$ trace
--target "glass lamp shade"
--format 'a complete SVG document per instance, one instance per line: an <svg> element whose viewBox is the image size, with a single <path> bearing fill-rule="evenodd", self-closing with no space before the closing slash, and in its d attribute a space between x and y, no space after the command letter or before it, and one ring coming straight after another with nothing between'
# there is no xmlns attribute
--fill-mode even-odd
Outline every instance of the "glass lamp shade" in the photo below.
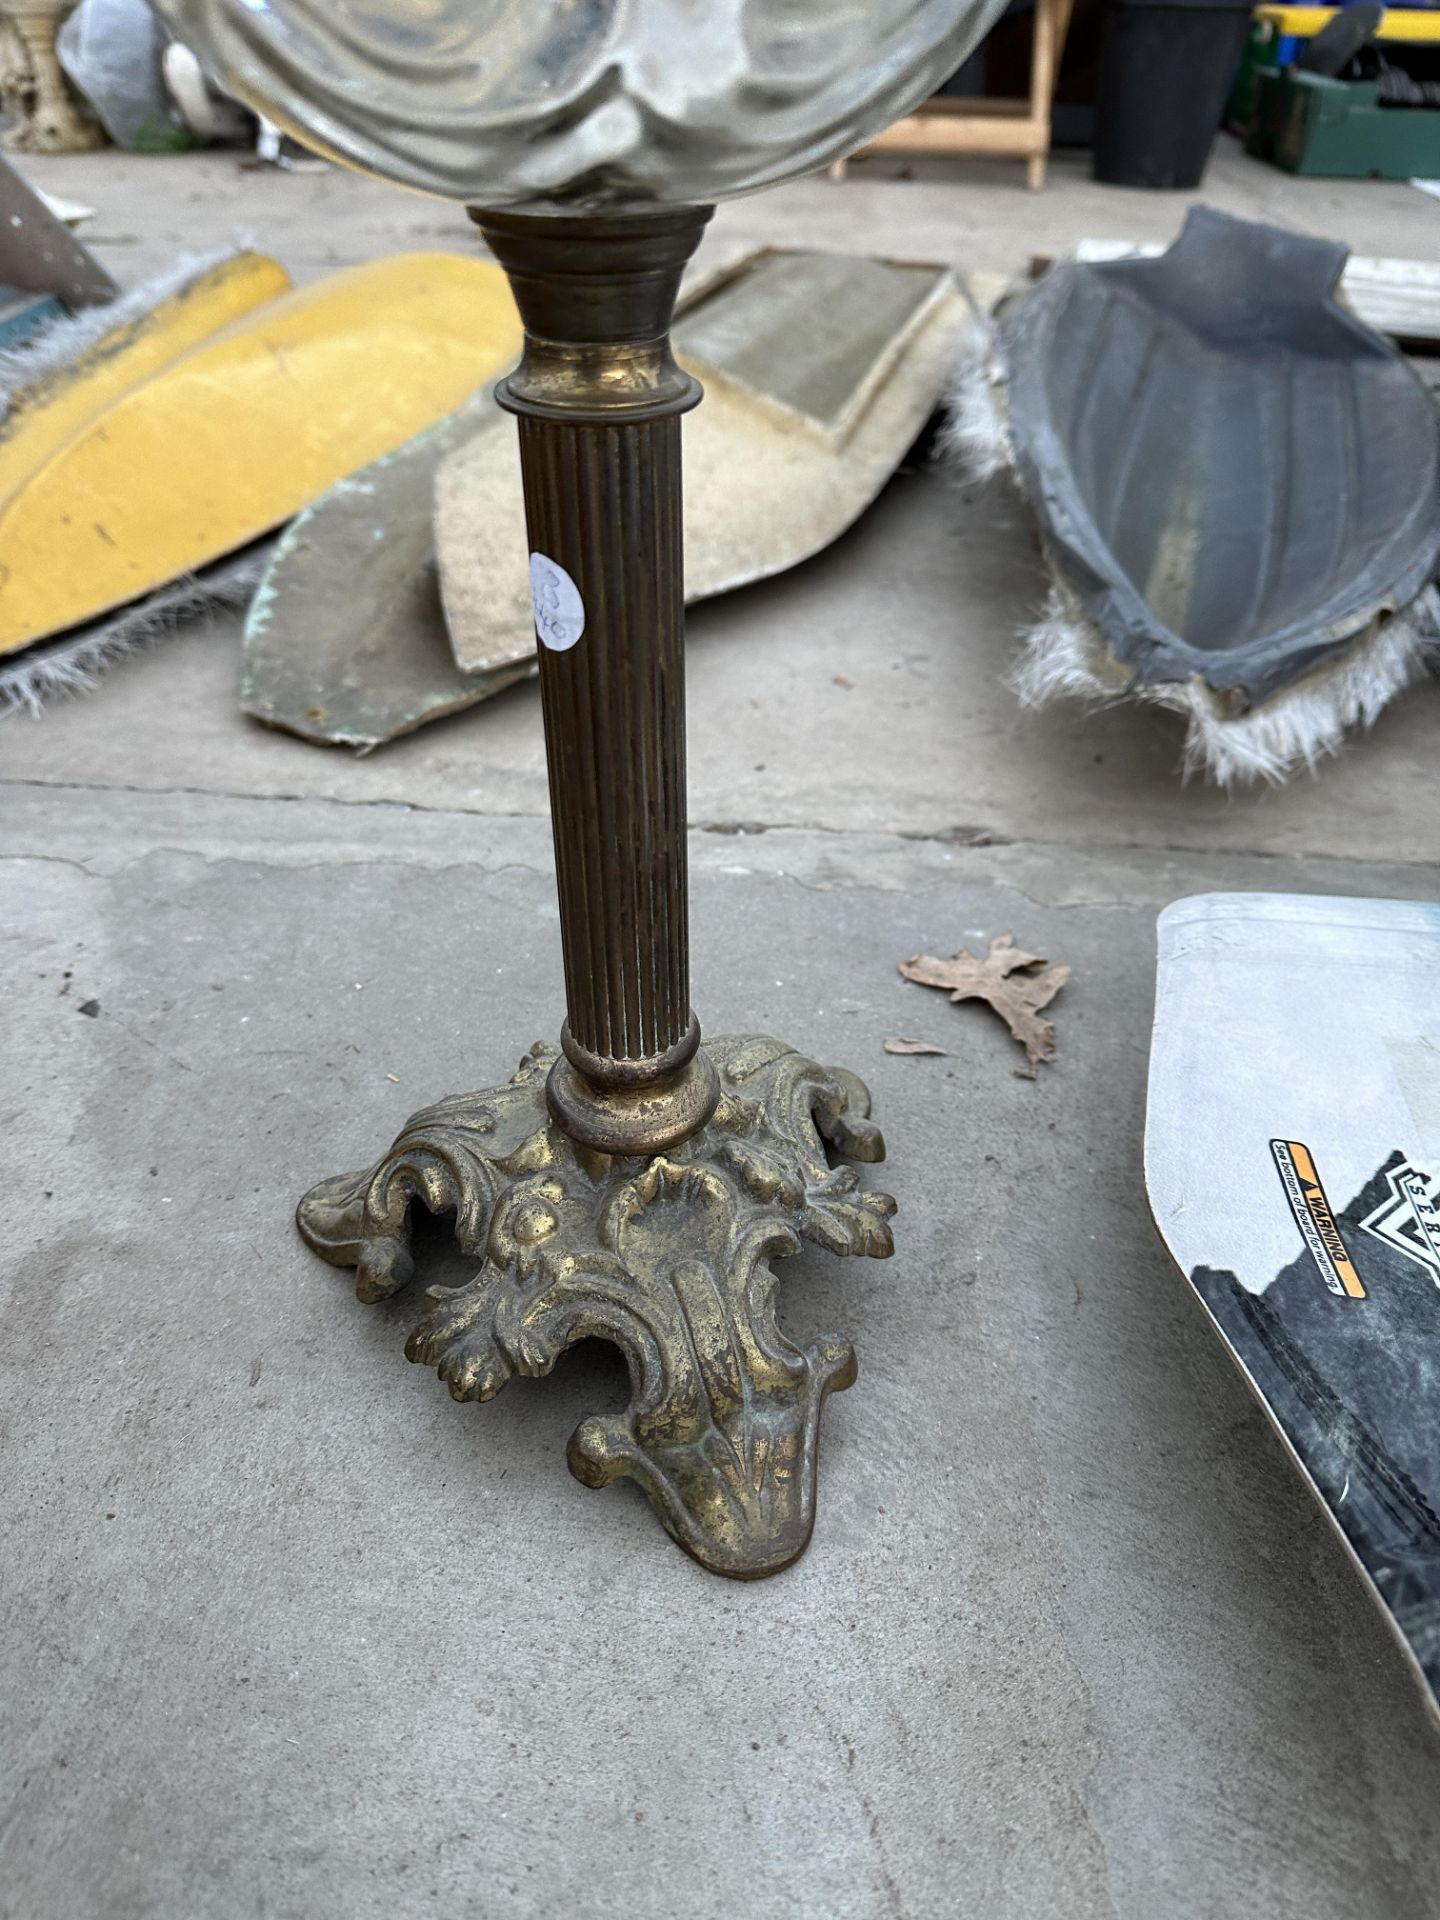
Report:
<svg viewBox="0 0 1440 1920"><path fill-rule="evenodd" d="M821 166L857 147L945 80L1003 10L1004 0L157 0L160 12L229 90L307 144L346 164L432 194L495 209L562 205L567 209L708 201L744 193Z"/></svg>

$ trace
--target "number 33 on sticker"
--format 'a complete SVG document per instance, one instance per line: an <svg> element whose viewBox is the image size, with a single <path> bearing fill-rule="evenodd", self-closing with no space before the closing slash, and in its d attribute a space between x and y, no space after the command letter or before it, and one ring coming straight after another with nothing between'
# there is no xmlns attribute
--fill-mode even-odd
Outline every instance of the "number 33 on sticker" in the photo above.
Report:
<svg viewBox="0 0 1440 1920"><path fill-rule="evenodd" d="M548 648L558 651L569 650L579 641L585 629L585 611L583 599L574 580L564 568L544 554L537 551L530 554L530 579L535 625L538 638Z"/></svg>

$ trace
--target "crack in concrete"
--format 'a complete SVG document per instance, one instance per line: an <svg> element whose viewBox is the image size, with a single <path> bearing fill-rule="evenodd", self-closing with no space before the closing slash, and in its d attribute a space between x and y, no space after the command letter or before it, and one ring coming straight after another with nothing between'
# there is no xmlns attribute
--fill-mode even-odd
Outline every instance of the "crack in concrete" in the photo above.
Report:
<svg viewBox="0 0 1440 1920"><path fill-rule="evenodd" d="M333 872L353 868L397 867L439 876L451 873L480 873L488 880L512 871L532 874L543 879L553 879L553 868L513 860L491 868L479 860L430 862L402 854L377 853L357 858L293 860L260 857L255 852L210 853L198 848L156 842L130 858L97 868L71 856L35 851L0 852L0 865L33 863L63 865L102 882L131 872L158 853L199 860L206 867L236 866L301 873ZM704 871L714 877L789 883L814 894L872 891L911 897L934 891L952 881L962 885L991 886L1040 911L1101 910L1142 911L1147 903L1110 898L1048 901L1033 894L1014 881L993 876L940 875L908 885L891 884L881 887L862 876L820 882L786 869L745 869L741 872L707 867Z"/></svg>
<svg viewBox="0 0 1440 1920"><path fill-rule="evenodd" d="M184 797L250 803L313 804L318 806L387 809L406 814L423 814L460 819L544 821L546 814L440 807L385 797L351 798L302 792L247 792L238 790L185 786L150 787L131 783L33 780L10 780L0 776L0 789L46 793L120 793L155 799Z"/></svg>
<svg viewBox="0 0 1440 1920"><path fill-rule="evenodd" d="M1079 844L1016 837L979 825L921 828L837 826L823 821L704 820L690 823L690 833L721 838L792 833L850 840L890 840L957 847L966 850L1035 850L1073 857L1100 858L1135 854L1153 857L1235 859L1295 863L1314 860L1360 868L1377 865L1428 870L1434 864L1430 858L1331 852L1319 847L1257 849L1238 843L1189 844L1184 842L1108 839ZM355 798L299 792L266 793L187 786L150 787L125 783L0 778L0 790L45 792L120 793L159 799L178 797L240 802L301 804L352 809L377 809L460 820L544 822L549 817L543 812L445 807L384 797Z"/></svg>
<svg viewBox="0 0 1440 1920"><path fill-rule="evenodd" d="M278 869L295 873L339 871L352 868L399 867L439 875L457 872L478 872L490 879L512 871L530 873L543 878L553 877L553 869L524 862L510 861L491 867L479 860L426 862L407 855L377 853L362 857L318 860L288 860L282 857L264 858L253 852L210 853L199 847L156 842L129 858L104 866L92 866L72 856L36 851L0 851L0 864L57 864L70 867L90 878L106 881L130 872L158 853L199 860L207 867L235 865L269 871Z"/></svg>

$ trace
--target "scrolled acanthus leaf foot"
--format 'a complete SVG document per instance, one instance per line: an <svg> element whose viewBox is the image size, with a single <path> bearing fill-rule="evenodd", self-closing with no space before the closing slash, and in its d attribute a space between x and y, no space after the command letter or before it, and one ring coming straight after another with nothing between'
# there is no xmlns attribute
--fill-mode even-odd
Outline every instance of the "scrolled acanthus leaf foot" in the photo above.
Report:
<svg viewBox="0 0 1440 1920"><path fill-rule="evenodd" d="M534 1047L506 1088L446 1099L414 1115L376 1168L319 1184L300 1203L297 1222L308 1245L334 1264L356 1266L358 1297L373 1302L411 1280L410 1208L417 1199L434 1214L453 1210L459 1248L484 1264L466 1286L430 1289L431 1309L407 1341L408 1358L434 1366L456 1399L491 1399L513 1374L544 1375L577 1340L600 1337L620 1347L629 1366L633 1397L622 1415L584 1419L568 1445L571 1472L592 1488L634 1477L675 1539L710 1570L747 1579L776 1572L802 1554L813 1528L820 1410L826 1395L854 1383L856 1358L847 1341L825 1336L803 1350L785 1338L776 1321L774 1259L812 1242L835 1252L889 1257L894 1200L861 1189L853 1167L831 1165L826 1151L872 1162L885 1156L863 1084L851 1073L823 1068L765 1036L707 1041L723 1090L712 1122L685 1143L653 1159L608 1157L575 1144L549 1117L544 1092L553 1049Z"/></svg>

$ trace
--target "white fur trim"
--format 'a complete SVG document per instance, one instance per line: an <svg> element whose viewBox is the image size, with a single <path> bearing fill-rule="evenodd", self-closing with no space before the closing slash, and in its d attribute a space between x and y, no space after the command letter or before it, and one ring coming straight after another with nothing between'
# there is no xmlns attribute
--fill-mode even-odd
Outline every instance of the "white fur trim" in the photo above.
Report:
<svg viewBox="0 0 1440 1920"><path fill-rule="evenodd" d="M1387 704L1417 680L1430 664L1440 660L1440 593L1433 584L1399 614L1380 617L1367 632L1305 677L1244 712L1232 698L1215 692L1199 678L1146 688L1133 687L1133 674L1111 654L1099 630L1058 585L1053 587L1040 620L1024 636L1024 652L1011 681L1023 705L1036 706L1067 696L1104 704L1130 693L1137 701L1179 712L1186 720L1183 775L1203 774L1223 787L1261 781L1277 785L1302 767L1315 774L1326 757L1340 751L1348 729L1371 727Z"/></svg>
<svg viewBox="0 0 1440 1920"><path fill-rule="evenodd" d="M22 710L38 718L45 703L93 689L108 666L175 630L183 622L211 609L240 607L247 604L271 557L273 542L265 540L198 573L181 577L143 600L90 625L33 646L11 660L0 660L0 718Z"/></svg>
<svg viewBox="0 0 1440 1920"><path fill-rule="evenodd" d="M1014 465L1014 450L1009 427L1005 377L994 328L978 317L968 326L960 342L944 408L944 420L936 442L937 457L971 481L988 481Z"/></svg>
<svg viewBox="0 0 1440 1920"><path fill-rule="evenodd" d="M238 246L207 253L181 255L168 269L105 305L85 309L55 321L7 349L0 350L0 416L7 413L18 397L54 374L73 365L108 336L135 324L162 302L182 291L188 284L241 251Z"/></svg>
<svg viewBox="0 0 1440 1920"><path fill-rule="evenodd" d="M1062 586L1053 582L1039 622L1021 632L1022 656L1006 678L1023 707L1038 707L1060 697L1075 697L1097 704L1108 704L1128 693L1134 676L1111 655L1097 627L1085 616Z"/></svg>

